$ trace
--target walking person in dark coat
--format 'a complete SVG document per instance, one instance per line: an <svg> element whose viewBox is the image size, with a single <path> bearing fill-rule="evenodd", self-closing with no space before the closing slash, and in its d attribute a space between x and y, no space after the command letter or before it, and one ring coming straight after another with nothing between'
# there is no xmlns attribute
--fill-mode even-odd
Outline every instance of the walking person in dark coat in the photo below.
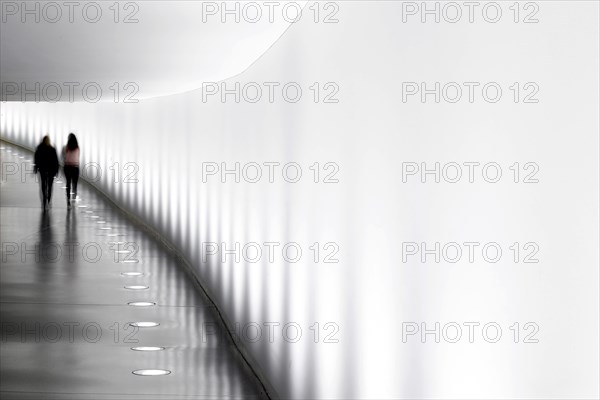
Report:
<svg viewBox="0 0 600 400"><path fill-rule="evenodd" d="M51 145L49 136L47 134L38 146L35 153L34 160L34 172L40 172L40 178L42 197L42 207L45 212L51 203L53 181L59 170L59 166L58 157L55 148Z"/></svg>

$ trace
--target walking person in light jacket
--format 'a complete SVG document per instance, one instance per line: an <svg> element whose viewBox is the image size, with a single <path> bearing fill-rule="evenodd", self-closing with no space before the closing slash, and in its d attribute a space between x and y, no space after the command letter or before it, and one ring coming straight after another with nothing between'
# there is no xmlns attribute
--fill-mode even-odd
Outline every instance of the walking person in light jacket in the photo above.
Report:
<svg viewBox="0 0 600 400"><path fill-rule="evenodd" d="M77 186L79 175L80 151L76 136L71 132L68 137L67 145L63 149L64 174L65 174L67 184L66 186L67 206L71 208L71 192L74 196L73 199L77 199Z"/></svg>

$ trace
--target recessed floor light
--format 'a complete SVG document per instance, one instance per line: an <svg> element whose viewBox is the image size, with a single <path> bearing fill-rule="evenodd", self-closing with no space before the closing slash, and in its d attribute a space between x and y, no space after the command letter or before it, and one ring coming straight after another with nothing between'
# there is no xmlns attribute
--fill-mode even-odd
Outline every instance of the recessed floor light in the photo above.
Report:
<svg viewBox="0 0 600 400"><path fill-rule="evenodd" d="M92 216L90 217L96 219L97 218L101 218L98 216Z"/></svg>
<svg viewBox="0 0 600 400"><path fill-rule="evenodd" d="M131 350L138 351L158 351L165 350L165 347L149 346L142 346L138 347L132 347Z"/></svg>
<svg viewBox="0 0 600 400"><path fill-rule="evenodd" d="M135 276L141 276L144 274L140 272L122 272L121 275L130 277Z"/></svg>
<svg viewBox="0 0 600 400"><path fill-rule="evenodd" d="M140 261L138 260L126 260L122 261L122 263L137 263Z"/></svg>
<svg viewBox="0 0 600 400"><path fill-rule="evenodd" d="M143 370L138 370L132 371L133 374L141 376L160 376L167 375L171 373L172 372L168 370L156 369L141 369Z"/></svg>
<svg viewBox="0 0 600 400"><path fill-rule="evenodd" d="M139 301L137 302L130 302L127 304L131 306L142 307L147 307L156 305L156 303L152 302Z"/></svg>
<svg viewBox="0 0 600 400"><path fill-rule="evenodd" d="M107 236L111 237L120 236L120 234L116 233L110 233L105 236Z"/></svg>
<svg viewBox="0 0 600 400"><path fill-rule="evenodd" d="M97 221L97 224L104 224L107 222L105 221Z"/></svg>
<svg viewBox="0 0 600 400"><path fill-rule="evenodd" d="M110 230L113 228L109 227L101 227L98 229L103 230ZM99 221L98 223L100 223Z"/></svg>
<svg viewBox="0 0 600 400"><path fill-rule="evenodd" d="M149 289L149 286L139 285L129 285L124 287L125 289L134 290L144 290Z"/></svg>
<svg viewBox="0 0 600 400"><path fill-rule="evenodd" d="M128 324L131 326L138 327L145 327L143 328L150 327L155 327L160 325L159 323L155 322L133 322Z"/></svg>
<svg viewBox="0 0 600 400"><path fill-rule="evenodd" d="M86 208L89 206L85 205L80 205L76 207L80 208Z"/></svg>

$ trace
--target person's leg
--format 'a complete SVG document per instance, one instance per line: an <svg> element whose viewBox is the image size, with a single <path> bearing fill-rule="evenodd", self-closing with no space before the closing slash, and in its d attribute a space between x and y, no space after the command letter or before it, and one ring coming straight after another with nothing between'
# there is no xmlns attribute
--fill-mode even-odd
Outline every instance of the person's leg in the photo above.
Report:
<svg viewBox="0 0 600 400"><path fill-rule="evenodd" d="M79 173L79 167L73 167L73 177L72 175L73 183L73 187L74 197L76 200L77 196L77 192Z"/></svg>
<svg viewBox="0 0 600 400"><path fill-rule="evenodd" d="M71 185L72 181L71 174L71 167L65 166L64 168L64 172L66 180L66 189L67 205L70 206L70 202L71 196L70 197L71 189Z"/></svg>
<svg viewBox="0 0 600 400"><path fill-rule="evenodd" d="M47 201L47 183L46 174L44 171L40 171L40 180L42 195L42 206L45 210L46 207Z"/></svg>
<svg viewBox="0 0 600 400"><path fill-rule="evenodd" d="M53 182L54 176L50 174L48 174L47 179L47 197L48 205L50 205L51 201L53 185Z"/></svg>

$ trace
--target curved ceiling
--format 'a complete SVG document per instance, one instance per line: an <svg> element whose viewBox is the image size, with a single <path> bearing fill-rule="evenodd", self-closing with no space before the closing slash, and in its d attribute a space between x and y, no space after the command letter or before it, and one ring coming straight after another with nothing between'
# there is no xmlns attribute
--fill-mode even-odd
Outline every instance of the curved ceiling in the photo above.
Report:
<svg viewBox="0 0 600 400"><path fill-rule="evenodd" d="M293 22L297 10L307 2L237 2L157 1L138 1L134 2L74 2L77 6L68 6L69 2L52 2L52 7L40 2L2 2L2 23L0 27L0 74L3 101L61 101L82 100L83 87L87 88L89 98L94 98L98 86L102 91L101 101L114 101L116 82L121 96L136 92L133 98L139 99L173 94L199 88L203 82L219 81L238 74L247 68L270 48Z"/></svg>

